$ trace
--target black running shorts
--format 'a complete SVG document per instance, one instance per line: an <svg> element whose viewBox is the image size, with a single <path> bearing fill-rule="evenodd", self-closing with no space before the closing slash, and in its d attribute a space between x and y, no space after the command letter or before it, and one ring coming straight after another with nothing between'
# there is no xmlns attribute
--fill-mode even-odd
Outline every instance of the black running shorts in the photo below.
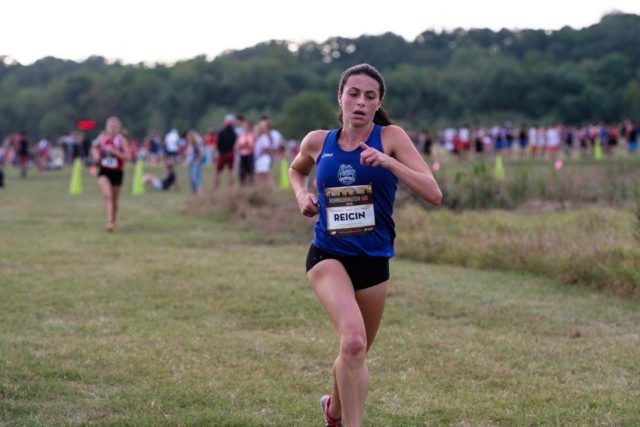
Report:
<svg viewBox="0 0 640 427"><path fill-rule="evenodd" d="M123 171L121 170L105 168L100 168L98 173L98 177L103 176L107 177L112 186L116 187L120 187L122 185L123 177Z"/></svg>
<svg viewBox="0 0 640 427"><path fill-rule="evenodd" d="M326 259L334 259L340 262L344 267L351 280L355 291L372 287L388 280L390 276L389 265L389 259L385 257L355 256L345 256L335 255L311 245L306 260L306 270L307 272L320 262Z"/></svg>

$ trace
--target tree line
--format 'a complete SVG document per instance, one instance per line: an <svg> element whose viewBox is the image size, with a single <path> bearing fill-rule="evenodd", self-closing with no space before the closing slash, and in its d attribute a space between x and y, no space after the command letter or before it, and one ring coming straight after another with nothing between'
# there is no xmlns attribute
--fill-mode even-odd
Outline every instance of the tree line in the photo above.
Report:
<svg viewBox="0 0 640 427"><path fill-rule="evenodd" d="M0 136L23 128L35 137L53 137L69 131L79 119L92 119L102 123L110 115L118 115L133 135L142 136L152 129L159 130L197 128L203 130L220 126L225 112L241 113L254 120L264 114L270 115L287 136L299 138L312 128L335 126L337 84L341 71L352 65L368 61L384 74L389 89L384 104L394 119L417 130L436 126L502 122L550 124L559 121L570 124L640 118L640 15L614 13L604 16L599 23L583 29L564 28L554 31L529 29L519 30L460 29L439 32L427 30L410 42L392 33L351 39L338 37L321 42L296 43L271 40L243 50L225 52L211 60L201 56L170 65L124 64L94 56L80 62L47 57L25 66L0 55Z"/></svg>

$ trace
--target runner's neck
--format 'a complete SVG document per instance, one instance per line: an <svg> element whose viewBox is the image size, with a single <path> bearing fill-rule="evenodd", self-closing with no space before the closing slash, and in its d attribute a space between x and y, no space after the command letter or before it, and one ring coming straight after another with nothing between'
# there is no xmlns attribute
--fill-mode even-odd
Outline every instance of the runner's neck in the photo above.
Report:
<svg viewBox="0 0 640 427"><path fill-rule="evenodd" d="M373 129L374 124L373 123L363 128L355 128L347 126L348 127L343 128L341 134L343 141L344 146L349 150L354 149L358 147L360 142L366 142L368 139Z"/></svg>

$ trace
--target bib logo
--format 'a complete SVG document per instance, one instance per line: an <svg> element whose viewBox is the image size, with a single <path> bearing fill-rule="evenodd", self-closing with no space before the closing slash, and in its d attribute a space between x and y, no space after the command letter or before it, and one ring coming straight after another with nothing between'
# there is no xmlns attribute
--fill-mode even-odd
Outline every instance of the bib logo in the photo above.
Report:
<svg viewBox="0 0 640 427"><path fill-rule="evenodd" d="M356 171L351 165L347 164L341 164L338 171L338 180L344 185L350 185L354 183L356 179Z"/></svg>

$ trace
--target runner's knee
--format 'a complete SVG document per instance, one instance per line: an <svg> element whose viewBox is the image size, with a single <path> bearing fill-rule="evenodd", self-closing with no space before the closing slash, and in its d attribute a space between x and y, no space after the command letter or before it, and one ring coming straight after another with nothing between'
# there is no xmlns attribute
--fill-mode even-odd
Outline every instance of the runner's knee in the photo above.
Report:
<svg viewBox="0 0 640 427"><path fill-rule="evenodd" d="M341 337L340 348L340 352L341 356L348 358L364 358L366 351L367 345L366 336L363 330L362 332L351 332L346 334Z"/></svg>

